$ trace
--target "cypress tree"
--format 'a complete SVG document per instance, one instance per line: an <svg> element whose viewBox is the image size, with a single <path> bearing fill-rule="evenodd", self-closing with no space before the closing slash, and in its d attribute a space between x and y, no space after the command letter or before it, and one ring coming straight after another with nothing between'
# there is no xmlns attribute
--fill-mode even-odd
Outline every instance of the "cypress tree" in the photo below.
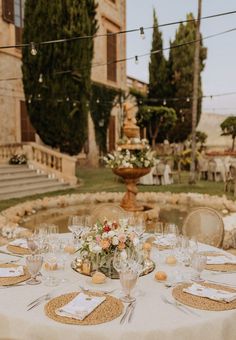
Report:
<svg viewBox="0 0 236 340"><path fill-rule="evenodd" d="M194 54L195 44L190 44L183 47L170 49L170 54L168 66L171 76L169 80L172 88L170 95L170 97L177 99L171 102L171 106L175 109L178 119L175 126L170 133L170 139L176 141L184 141L191 132L191 121L192 115L191 111L192 107L193 83L194 59ZM174 41L170 44L173 46L195 40L196 32L196 24L194 20L185 24L181 23L176 33ZM206 58L206 50L201 42L200 55L200 74L204 68L204 61ZM199 85L198 96L199 94L198 106L197 121L199 121L201 112L201 97L202 93L201 84L201 77L199 77ZM191 13L187 15L187 19L190 20L194 19L193 14Z"/></svg>
<svg viewBox="0 0 236 340"><path fill-rule="evenodd" d="M156 12L154 8L153 13L153 23L154 29L153 27L152 45L151 52L159 50L161 52L157 53L151 54L149 66L149 96L148 94L150 104L152 102L153 104L158 101L158 98L165 99L167 89L166 86L167 85L166 81L167 77L166 60L163 54L162 48L163 50L162 34L158 28L158 22ZM158 103L161 104L163 103Z"/></svg>
<svg viewBox="0 0 236 340"><path fill-rule="evenodd" d="M33 56L28 48L24 48L22 52L23 58L23 82L28 111L30 119L37 132L44 143L57 148L72 155L80 152L87 138L87 125L88 111L91 83L90 79L93 54L93 39L83 39L53 44L43 45L39 42L64 38L71 38L77 36L93 35L97 32L96 9L95 0L25 0L25 23L23 37L23 43L35 42L38 50L37 55ZM39 82L41 73L43 77L43 82Z"/></svg>

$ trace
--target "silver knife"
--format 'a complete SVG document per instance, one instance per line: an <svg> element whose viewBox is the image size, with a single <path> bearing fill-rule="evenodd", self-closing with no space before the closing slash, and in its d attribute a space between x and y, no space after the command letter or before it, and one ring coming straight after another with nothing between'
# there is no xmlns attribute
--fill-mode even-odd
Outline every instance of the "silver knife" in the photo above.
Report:
<svg viewBox="0 0 236 340"><path fill-rule="evenodd" d="M131 322L134 312L134 310L136 306L136 302L135 300L132 304L130 312L128 319L128 322Z"/></svg>
<svg viewBox="0 0 236 340"><path fill-rule="evenodd" d="M120 321L120 324L123 324L124 323L129 312L131 307L132 307L132 303L129 303L126 308L125 312Z"/></svg>

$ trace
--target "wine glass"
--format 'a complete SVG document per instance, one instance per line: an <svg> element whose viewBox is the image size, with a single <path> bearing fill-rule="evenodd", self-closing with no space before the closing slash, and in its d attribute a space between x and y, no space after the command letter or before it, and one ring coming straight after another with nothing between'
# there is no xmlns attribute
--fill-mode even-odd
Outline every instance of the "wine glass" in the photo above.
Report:
<svg viewBox="0 0 236 340"><path fill-rule="evenodd" d="M36 285L41 283L41 281L37 278L37 274L38 274L42 266L43 262L43 257L40 255L30 255L26 257L26 264L29 272L31 276L31 278L28 282L27 280L27 284L32 285Z"/></svg>
<svg viewBox="0 0 236 340"><path fill-rule="evenodd" d="M135 286L141 271L141 266L138 261L138 257L136 255L134 251L127 251L126 249L119 251L121 250L116 249L113 259L113 265L116 270L119 274L120 281L124 295L121 299L122 301L127 302L132 302L136 300L136 298L131 296L131 292Z"/></svg>
<svg viewBox="0 0 236 340"><path fill-rule="evenodd" d="M84 221L85 223L84 216L80 216L74 215L76 216L69 216L68 225L68 229L71 231L73 235L75 240L78 241L80 236L81 236L84 226Z"/></svg>
<svg viewBox="0 0 236 340"><path fill-rule="evenodd" d="M194 253L192 257L191 265L195 272L192 277L192 280L196 282L201 282L205 280L201 278L201 273L204 269L206 265L207 261L207 256L204 255L199 253Z"/></svg>
<svg viewBox="0 0 236 340"><path fill-rule="evenodd" d="M164 233L164 223L159 221L159 223L158 221L155 225L154 233L156 241L157 240L161 239L163 237Z"/></svg>

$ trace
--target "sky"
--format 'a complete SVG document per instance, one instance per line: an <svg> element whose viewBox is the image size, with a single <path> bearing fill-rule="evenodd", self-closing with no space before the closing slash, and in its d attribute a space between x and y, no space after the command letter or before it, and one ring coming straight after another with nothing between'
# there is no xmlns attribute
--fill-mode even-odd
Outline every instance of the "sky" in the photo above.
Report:
<svg viewBox="0 0 236 340"><path fill-rule="evenodd" d="M205 40L204 45L207 49L207 58L205 64L205 68L201 75L202 79L203 95L212 95L212 98L203 98L203 112L214 113L229 115L236 115L236 30L220 36ZM198 0L126 0L127 6L127 30L135 28L153 26L153 8L155 8L157 15L159 24L184 20L187 13L192 12L197 18L197 12ZM234 28L236 28L236 13L229 15L201 21L201 32L203 37ZM140 38L139 32L131 33L127 33L127 58L133 56L151 52L152 30L145 30L145 40ZM216 14L223 12L236 11L236 0L202 0L202 16L206 16ZM137 65L133 60L127 62L127 74L138 79L148 82L149 77L148 70L149 57L140 58ZM168 47L170 39L174 40L176 30L178 25L161 27L163 42L163 48ZM235 92L235 94L222 96L213 96L217 94L229 93L227 92ZM168 52L164 54L168 57Z"/></svg>

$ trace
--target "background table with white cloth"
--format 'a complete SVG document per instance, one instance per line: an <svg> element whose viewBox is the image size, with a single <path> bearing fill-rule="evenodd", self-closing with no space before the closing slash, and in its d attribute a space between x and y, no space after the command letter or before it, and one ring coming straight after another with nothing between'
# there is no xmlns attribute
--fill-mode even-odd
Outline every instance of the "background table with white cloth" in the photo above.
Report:
<svg viewBox="0 0 236 340"><path fill-rule="evenodd" d="M55 288L48 287L43 284L32 286L25 285L11 288L0 288L0 339L23 340L64 340L68 339L73 340L108 340L112 339L133 340L199 340L236 340L236 310L220 312L199 310L195 310L198 315L184 314L173 306L164 303L161 298L161 294L171 298L172 288L166 288L164 284L157 282L154 278L154 272L140 278L135 291L137 302L133 318L131 323L120 324L120 317L110 322L92 326L69 325L56 322L47 317L44 312L44 303L29 311L26 310L27 304L41 295L53 291L55 296L68 292L79 291L79 285L86 285L88 277L78 274L70 268L70 258L65 271L67 282ZM213 278L219 282L230 283L236 283L236 273L228 274L220 273L216 275L209 271L204 271L202 276L206 278ZM153 247L153 257L157 262L157 270L178 270L178 267L172 267L165 265L161 258L165 257L165 252L160 252ZM112 287L118 287L113 296L120 296L120 285L119 280L111 280ZM14 258L0 253L0 262L11 261ZM202 250L212 249L212 247L201 245ZM24 264L24 258L18 262ZM186 271L191 270L187 267Z"/></svg>

